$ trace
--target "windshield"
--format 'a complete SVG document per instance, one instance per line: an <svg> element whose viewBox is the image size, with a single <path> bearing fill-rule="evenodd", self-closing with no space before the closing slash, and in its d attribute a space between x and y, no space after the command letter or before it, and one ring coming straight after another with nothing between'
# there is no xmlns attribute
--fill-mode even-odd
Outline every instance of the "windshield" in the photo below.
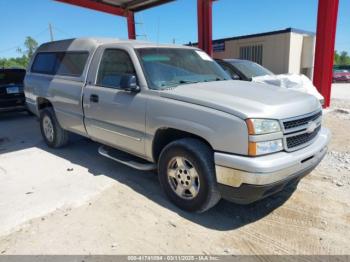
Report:
<svg viewBox="0 0 350 262"><path fill-rule="evenodd" d="M249 61L239 61L237 62L229 62L231 63L244 75L248 78L258 77L259 76L274 75L272 72L256 63Z"/></svg>
<svg viewBox="0 0 350 262"><path fill-rule="evenodd" d="M138 54L141 63L145 72L146 77L151 89L155 89L160 90L185 84L204 82L226 80L230 78L217 63L210 58L207 54L202 51L192 49L172 48L144 48L136 50Z"/></svg>
<svg viewBox="0 0 350 262"><path fill-rule="evenodd" d="M17 84L23 84L23 82L25 75L25 70L19 69L3 69L5 70L0 70L0 85Z"/></svg>

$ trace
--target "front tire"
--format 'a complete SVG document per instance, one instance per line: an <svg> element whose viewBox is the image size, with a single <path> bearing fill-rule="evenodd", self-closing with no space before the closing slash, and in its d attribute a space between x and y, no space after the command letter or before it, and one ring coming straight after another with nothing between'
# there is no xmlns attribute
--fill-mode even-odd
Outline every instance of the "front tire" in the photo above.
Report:
<svg viewBox="0 0 350 262"><path fill-rule="evenodd" d="M158 167L159 178L161 186L167 196L175 205L184 210L194 212L204 212L217 204L221 197L217 189L213 151L209 146L197 139L189 138L179 140L175 141L166 146L161 153L159 160Z"/></svg>
<svg viewBox="0 0 350 262"><path fill-rule="evenodd" d="M52 148L59 148L65 146L68 142L68 132L61 127L57 120L53 109L51 108L46 108L40 112L40 125L41 133L47 145Z"/></svg>

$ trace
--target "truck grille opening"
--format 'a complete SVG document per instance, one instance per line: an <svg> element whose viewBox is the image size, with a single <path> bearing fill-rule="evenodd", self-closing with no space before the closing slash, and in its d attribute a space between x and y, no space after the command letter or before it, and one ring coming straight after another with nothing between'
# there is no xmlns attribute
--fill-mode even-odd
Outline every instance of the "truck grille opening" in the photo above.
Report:
<svg viewBox="0 0 350 262"><path fill-rule="evenodd" d="M313 121L317 119L321 116L322 116L322 111L320 111L310 116L293 120L291 120L283 122L284 129L287 131L290 129L291 129L307 125L310 121Z"/></svg>
<svg viewBox="0 0 350 262"><path fill-rule="evenodd" d="M288 149L292 149L300 146L309 142L315 138L321 129L321 126L319 126L311 133L305 133L294 136L287 137L286 139L287 147Z"/></svg>

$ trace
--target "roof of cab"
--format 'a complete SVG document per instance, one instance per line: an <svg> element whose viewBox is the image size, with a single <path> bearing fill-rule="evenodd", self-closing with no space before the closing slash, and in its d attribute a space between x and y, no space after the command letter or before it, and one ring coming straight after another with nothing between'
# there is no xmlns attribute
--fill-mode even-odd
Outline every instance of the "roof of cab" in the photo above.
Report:
<svg viewBox="0 0 350 262"><path fill-rule="evenodd" d="M174 48L197 49L195 48L186 46L178 45L172 45L158 44L150 42L134 40L123 40L115 38L75 38L73 39L69 39L50 42L45 43L40 46L37 51L42 52L76 51L90 51L95 49L102 45L111 44L120 44L127 45L133 48L153 47Z"/></svg>

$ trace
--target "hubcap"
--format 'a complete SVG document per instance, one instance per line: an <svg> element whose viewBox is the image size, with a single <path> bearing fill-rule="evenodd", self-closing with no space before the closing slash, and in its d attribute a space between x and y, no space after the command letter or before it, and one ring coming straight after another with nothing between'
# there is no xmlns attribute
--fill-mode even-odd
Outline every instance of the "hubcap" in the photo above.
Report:
<svg viewBox="0 0 350 262"><path fill-rule="evenodd" d="M47 116L44 116L43 121L43 128L44 134L47 140L51 142L53 142L54 138L54 131L51 119Z"/></svg>
<svg viewBox="0 0 350 262"><path fill-rule="evenodd" d="M200 182L198 174L195 168L191 162L187 159L183 157L174 157L169 163L167 171L168 181L173 191L180 197L184 199L192 199L196 197L199 191L200 187Z"/></svg>

